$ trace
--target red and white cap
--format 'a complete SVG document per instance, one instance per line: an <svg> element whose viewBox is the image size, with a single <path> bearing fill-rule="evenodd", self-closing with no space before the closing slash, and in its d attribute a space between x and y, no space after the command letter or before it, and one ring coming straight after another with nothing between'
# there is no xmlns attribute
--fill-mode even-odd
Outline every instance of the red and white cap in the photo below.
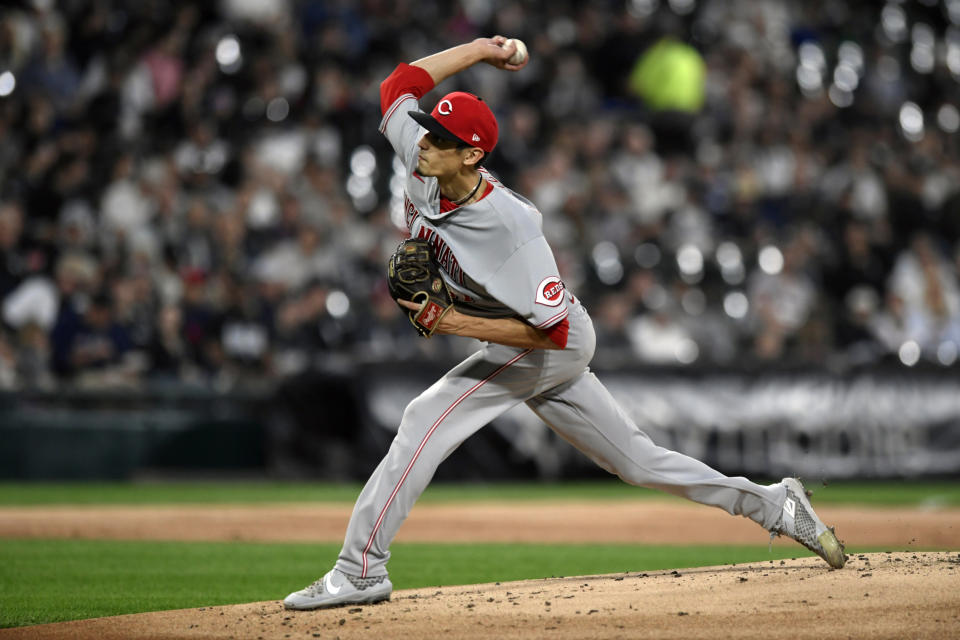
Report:
<svg viewBox="0 0 960 640"><path fill-rule="evenodd" d="M452 92L442 97L430 114L419 111L408 111L409 115L430 132L441 138L462 143L470 147L477 147L488 153L494 149L498 140L498 126L494 114L482 99L472 94L464 92Z"/></svg>

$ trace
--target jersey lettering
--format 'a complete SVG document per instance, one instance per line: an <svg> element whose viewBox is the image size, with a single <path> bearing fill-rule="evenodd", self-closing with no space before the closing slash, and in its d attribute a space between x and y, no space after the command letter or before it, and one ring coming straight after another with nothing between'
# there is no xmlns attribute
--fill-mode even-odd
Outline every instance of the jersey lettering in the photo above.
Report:
<svg viewBox="0 0 960 640"><path fill-rule="evenodd" d="M437 255L437 259L442 265L449 256L450 251L449 246L444 244L441 241L441 247L442 247L440 251Z"/></svg>
<svg viewBox="0 0 960 640"><path fill-rule="evenodd" d="M440 267L444 271L457 283L462 285L464 274L455 256L449 247L435 231L422 225L417 234L418 238L425 239L429 241L433 250L433 253Z"/></svg>
<svg viewBox="0 0 960 640"><path fill-rule="evenodd" d="M419 214L419 212L416 207L410 199L406 192L404 194L404 204L405 222L408 230L412 231L414 222Z"/></svg>
<svg viewBox="0 0 960 640"><path fill-rule="evenodd" d="M541 281L537 289L536 298L536 302L543 305L553 307L560 305L563 300L564 285L558 276L549 276Z"/></svg>

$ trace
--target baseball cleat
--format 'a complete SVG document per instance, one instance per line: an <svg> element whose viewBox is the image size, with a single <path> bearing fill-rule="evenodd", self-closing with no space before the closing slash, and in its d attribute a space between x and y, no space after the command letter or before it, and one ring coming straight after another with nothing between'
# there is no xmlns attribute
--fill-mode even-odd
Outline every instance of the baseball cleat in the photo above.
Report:
<svg viewBox="0 0 960 640"><path fill-rule="evenodd" d="M363 578L346 574L336 569L332 569L322 578L303 589L292 593L282 601L286 609L309 610L333 607L349 604L369 604L389 600L392 590L392 584L387 576L382 576Z"/></svg>
<svg viewBox="0 0 960 640"><path fill-rule="evenodd" d="M818 518L808 499L809 494L797 478L784 478L781 483L786 487L786 498L781 513L780 521L771 532L771 538L781 534L790 537L822 558L832 567L836 569L842 568L845 563L844 546L837 538L832 527L828 527Z"/></svg>

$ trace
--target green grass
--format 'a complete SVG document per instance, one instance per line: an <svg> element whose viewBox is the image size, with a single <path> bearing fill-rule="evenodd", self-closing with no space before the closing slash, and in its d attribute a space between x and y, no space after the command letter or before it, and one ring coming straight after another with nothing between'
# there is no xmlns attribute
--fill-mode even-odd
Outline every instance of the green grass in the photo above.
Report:
<svg viewBox="0 0 960 640"><path fill-rule="evenodd" d="M129 542L72 540L0 540L0 628L149 611L279 599L320 577L333 564L340 547L335 544L290 544ZM580 575L641 571L771 560L812 555L800 547L774 547L771 554L765 546L639 546L635 545L395 544L390 565L391 577L397 589Z"/></svg>
<svg viewBox="0 0 960 640"><path fill-rule="evenodd" d="M336 502L352 503L361 490L358 484L255 482L220 482L90 483L0 483L0 506L67 504L134 504ZM595 500L674 499L659 492L632 487L616 480L540 484L536 483L484 484L453 485L439 484L430 486L420 502L457 502L465 500L557 500L572 499ZM960 482L838 482L825 487L812 480L807 486L814 491L817 504L919 505L960 506Z"/></svg>
<svg viewBox="0 0 960 640"><path fill-rule="evenodd" d="M340 549L338 544L285 544L134 542L67 540L0 540L0 628L138 612L278 599L318 577L330 567ZM558 576L642 571L809 556L805 549L794 547L738 546L538 545L492 544L395 544L390 573L398 589ZM338 502L351 504L361 488L357 485L259 482L159 483L0 483L0 505ZM656 492L633 488L617 481L541 484L433 485L422 498L422 502L449 502L469 500L591 500L672 499ZM864 482L832 484L826 488L810 482L818 504L925 505L960 506L960 484L945 482Z"/></svg>

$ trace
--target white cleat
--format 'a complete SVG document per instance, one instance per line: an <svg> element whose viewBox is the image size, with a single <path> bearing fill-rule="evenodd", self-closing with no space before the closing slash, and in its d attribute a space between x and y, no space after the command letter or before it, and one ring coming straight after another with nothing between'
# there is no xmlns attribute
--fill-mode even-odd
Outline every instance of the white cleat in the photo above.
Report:
<svg viewBox="0 0 960 640"><path fill-rule="evenodd" d="M808 493L797 478L784 478L781 483L786 487L786 498L781 513L780 521L771 531L771 538L781 534L793 539L815 553L836 569L842 568L845 563L844 546L837 538L832 527L827 527L815 513L808 499Z"/></svg>
<svg viewBox="0 0 960 640"><path fill-rule="evenodd" d="M336 569L332 569L322 578L303 589L290 594L283 600L284 608L298 610L310 610L350 604L369 604L389 600L392 590L392 584L387 576L382 576L362 578L346 574Z"/></svg>

